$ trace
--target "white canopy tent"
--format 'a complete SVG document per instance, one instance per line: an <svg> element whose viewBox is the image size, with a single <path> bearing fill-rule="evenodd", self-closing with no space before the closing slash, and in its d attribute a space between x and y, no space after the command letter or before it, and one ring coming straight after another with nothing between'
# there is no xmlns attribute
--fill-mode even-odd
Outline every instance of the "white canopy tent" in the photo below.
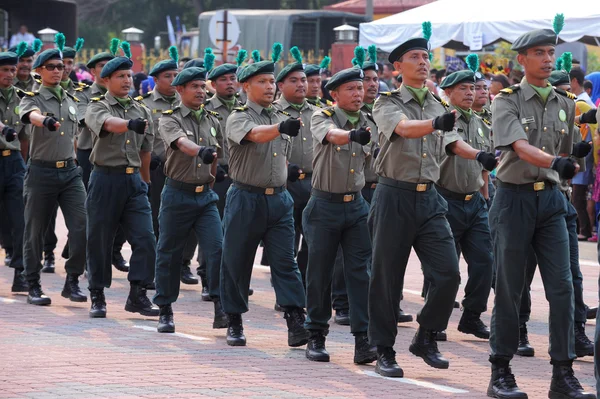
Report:
<svg viewBox="0 0 600 399"><path fill-rule="evenodd" d="M481 0L441 0L369 23L360 23L359 44L365 47L372 44L385 51L389 52L409 38L422 36L421 23L429 20L432 24L432 36L430 40L432 48L442 47L457 48L465 48L475 51L502 39L512 43L521 34L534 29L552 28L553 17L558 13L563 13L565 17L565 26L559 36L561 42L572 42L577 41L600 46L600 0L581 0L575 6L564 1L552 0L503 0L491 8L482 7Z"/></svg>

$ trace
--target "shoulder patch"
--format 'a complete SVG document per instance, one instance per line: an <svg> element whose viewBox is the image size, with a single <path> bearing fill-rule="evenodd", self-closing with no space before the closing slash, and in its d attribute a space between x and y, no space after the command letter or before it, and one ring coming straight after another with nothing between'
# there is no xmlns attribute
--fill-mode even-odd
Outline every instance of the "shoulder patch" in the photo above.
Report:
<svg viewBox="0 0 600 399"><path fill-rule="evenodd" d="M328 100L326 100L326 105L329 107L333 106L334 104L332 101Z"/></svg>
<svg viewBox="0 0 600 399"><path fill-rule="evenodd" d="M501 93L508 94L512 94L520 90L520 84L517 84L501 90L500 91Z"/></svg>
<svg viewBox="0 0 600 399"><path fill-rule="evenodd" d="M322 109L322 113L329 117L332 117L335 111L336 110L332 107L330 107Z"/></svg>
<svg viewBox="0 0 600 399"><path fill-rule="evenodd" d="M137 101L141 101L145 98L144 97L140 95L140 96L133 97L135 98L133 99Z"/></svg>
<svg viewBox="0 0 600 399"><path fill-rule="evenodd" d="M555 92L564 96L572 100L574 100L577 98L576 95L571 92L567 91L554 87Z"/></svg>
<svg viewBox="0 0 600 399"><path fill-rule="evenodd" d="M245 106L235 107L234 106L233 110L241 112L244 112L248 110L248 106L243 105Z"/></svg>
<svg viewBox="0 0 600 399"><path fill-rule="evenodd" d="M65 91L70 98L72 99L76 102L80 102L80 101L77 97L72 94L69 93Z"/></svg>
<svg viewBox="0 0 600 399"><path fill-rule="evenodd" d="M162 114L165 115L169 115L174 114L172 113L176 110L175 109L171 109L169 110L163 111Z"/></svg>
<svg viewBox="0 0 600 399"><path fill-rule="evenodd" d="M208 113L207 114L212 116L218 119L219 120L223 120L223 119L219 114L218 112L206 109L203 104L203 106L204 110Z"/></svg>
<svg viewBox="0 0 600 399"><path fill-rule="evenodd" d="M430 93L436 101L437 101L442 104L445 108L449 108L449 103L444 100L436 94L430 91Z"/></svg>

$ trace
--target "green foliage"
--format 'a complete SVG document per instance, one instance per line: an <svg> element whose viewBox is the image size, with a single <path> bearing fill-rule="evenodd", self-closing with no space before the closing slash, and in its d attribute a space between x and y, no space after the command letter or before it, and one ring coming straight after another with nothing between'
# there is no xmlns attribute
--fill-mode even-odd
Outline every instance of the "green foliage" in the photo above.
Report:
<svg viewBox="0 0 600 399"><path fill-rule="evenodd" d="M586 71L589 73L596 71L600 71L600 58L598 54L590 51L588 54L587 67Z"/></svg>

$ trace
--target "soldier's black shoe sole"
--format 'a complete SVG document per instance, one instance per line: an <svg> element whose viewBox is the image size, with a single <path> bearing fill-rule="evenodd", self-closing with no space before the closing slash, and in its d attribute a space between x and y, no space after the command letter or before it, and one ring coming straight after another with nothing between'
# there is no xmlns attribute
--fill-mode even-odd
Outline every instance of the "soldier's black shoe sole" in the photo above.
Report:
<svg viewBox="0 0 600 399"><path fill-rule="evenodd" d="M496 393L491 386L489 386L487 392L487 396L492 398L505 399L528 399L528 395L527 394L523 392L517 393L512 393L504 395L500 393Z"/></svg>
<svg viewBox="0 0 600 399"><path fill-rule="evenodd" d="M482 332L478 330L474 330L466 326L459 324L458 327L458 331L467 334L473 335L478 338L483 339L489 340L489 336L490 336L489 332L485 333Z"/></svg>
<svg viewBox="0 0 600 399"><path fill-rule="evenodd" d="M181 283L188 285L197 285L199 284L199 280L194 278L182 278L180 279Z"/></svg>
<svg viewBox="0 0 600 399"><path fill-rule="evenodd" d="M151 317L155 316L159 316L159 312L160 312L158 308L154 309L150 309L140 308L128 303L127 303L124 308L126 311L134 313L138 313L144 316L148 316Z"/></svg>
<svg viewBox="0 0 600 399"><path fill-rule="evenodd" d="M400 367L391 369L383 369L381 368L379 363L377 363L375 367L375 372L381 375L386 377L399 378L403 378L403 371Z"/></svg>
<svg viewBox="0 0 600 399"><path fill-rule="evenodd" d="M310 332L306 331L299 333L293 333L289 331L288 332L288 346L293 347L297 347L305 345L308 343L309 333Z"/></svg>
<svg viewBox="0 0 600 399"><path fill-rule="evenodd" d="M309 354L308 349L306 352L306 358L309 360L317 362L330 362L330 358L329 354L320 353L316 354Z"/></svg>
<svg viewBox="0 0 600 399"><path fill-rule="evenodd" d="M157 332L162 333L174 333L175 331L175 325L173 324L159 324L157 327Z"/></svg>
<svg viewBox="0 0 600 399"><path fill-rule="evenodd" d="M106 310L90 310L89 313L89 317L92 318L106 318Z"/></svg>
<svg viewBox="0 0 600 399"><path fill-rule="evenodd" d="M413 316L409 314L402 314L404 315L399 315L397 323L405 323L412 322L413 320Z"/></svg>
<svg viewBox="0 0 600 399"><path fill-rule="evenodd" d="M339 325L348 326L350 325L350 320L349 316L338 316L336 315L334 319L335 323Z"/></svg>
<svg viewBox="0 0 600 399"><path fill-rule="evenodd" d="M239 337L241 338L236 338L228 336L227 337L227 344L230 346L246 346L246 340L245 336Z"/></svg>
<svg viewBox="0 0 600 399"><path fill-rule="evenodd" d="M29 304L30 304L38 306L46 306L51 305L51 298L33 298L33 299L29 296L28 295L27 302Z"/></svg>
<svg viewBox="0 0 600 399"><path fill-rule="evenodd" d="M534 357L535 353L535 349L533 347L529 347L529 348L522 349L518 349L516 353L518 356L527 357Z"/></svg>
<svg viewBox="0 0 600 399"><path fill-rule="evenodd" d="M436 360L429 358L425 352L417 345L411 344L409 348L409 351L418 357L422 358L425 362L427 364L431 367L438 369L449 369L449 362L447 361Z"/></svg>
<svg viewBox="0 0 600 399"><path fill-rule="evenodd" d="M61 296L68 299L73 302L87 302L87 297L82 295L80 296L74 296L72 295L68 292L62 291L61 294Z"/></svg>

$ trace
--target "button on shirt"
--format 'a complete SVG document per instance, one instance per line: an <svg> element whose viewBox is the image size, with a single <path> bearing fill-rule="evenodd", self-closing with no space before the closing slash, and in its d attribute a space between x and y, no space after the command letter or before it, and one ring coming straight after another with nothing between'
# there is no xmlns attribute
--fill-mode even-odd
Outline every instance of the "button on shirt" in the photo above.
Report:
<svg viewBox="0 0 600 399"><path fill-rule="evenodd" d="M163 163L166 159L166 148L165 143L162 139L158 130L159 122L160 118L163 116L162 112L173 109L180 105L181 100L179 95L176 91L175 95L176 99L171 103L164 98L164 96L155 89L146 96L142 101L150 111L152 116L152 121L156 135L154 143L153 152L156 155L160 158Z"/></svg>
<svg viewBox="0 0 600 399"><path fill-rule="evenodd" d="M98 101L92 101L87 108L85 119L88 127L93 134L93 147L90 156L90 160L94 165L110 167L120 167L124 166L135 167L141 167L140 151L151 152L153 147L154 137L154 126L151 122L151 115L149 110L143 105L130 98L130 104L126 107L120 104L112 94L108 93ZM127 120L139 118L145 118L149 123L144 135L138 134L131 130L121 134L115 134L102 129L106 119L115 117Z"/></svg>
<svg viewBox="0 0 600 399"><path fill-rule="evenodd" d="M273 105L275 108L289 113L292 117L301 119L304 125L301 129L299 135L295 137L291 137L292 143L292 149L289 162L297 165L302 169L304 173L313 173L313 137L311 131L311 119L313 115L319 108L305 101L300 111L295 108L282 96L279 100L275 101Z"/></svg>
<svg viewBox="0 0 600 399"><path fill-rule="evenodd" d="M244 111L234 110L227 120L226 135L229 145L230 156L229 163L229 174L234 181L257 187L266 188L281 187L286 183L287 175L287 158L291 152L291 138L286 135L279 135L272 141L260 144L245 140L246 135L255 127L263 125L272 125L277 124L289 118L273 109L269 110L249 100Z"/></svg>
<svg viewBox="0 0 600 399"><path fill-rule="evenodd" d="M187 183L200 185L212 183L215 179L210 172L211 164L204 164L199 156L191 157L178 149L176 142L183 137L201 146L212 146L217 148L217 156L222 158L223 152L219 142L222 138L221 126L217 118L203 111L199 122L189 108L182 105L171 114L167 115L163 114L159 123L159 133L165 142L167 159L165 166L165 175L171 179Z"/></svg>
<svg viewBox="0 0 600 399"><path fill-rule="evenodd" d="M26 131L24 128L25 125L21 122L19 115L19 106L21 99L19 96L18 89L13 87L12 94L9 99L5 98L3 92L0 90L0 122L6 126L12 127L17 133L20 139L26 139ZM0 150L4 150L8 149L17 151L21 150L20 145L20 141L16 139L11 142L7 142L4 135L0 134Z"/></svg>
<svg viewBox="0 0 600 399"><path fill-rule="evenodd" d="M226 105L222 103L218 97L215 95L206 102L205 109L213 111L219 113L219 119L221 126L221 130L223 134L220 139L219 144L222 148L223 152L223 157L220 157L218 161L220 165L229 165L229 147L225 133L227 120L231 113ZM234 97L234 107L239 107L242 105L236 97Z"/></svg>
<svg viewBox="0 0 600 399"><path fill-rule="evenodd" d="M358 192L364 187L365 183L364 169L366 156L370 156L369 147L353 142L341 145L332 144L326 140L327 133L333 129L351 130L355 128L342 110L335 106L333 115L330 117L321 111L315 112L312 118L312 128L314 143L314 155L312 185L316 189L332 193L339 193ZM361 112L357 127L367 126L367 117Z"/></svg>
<svg viewBox="0 0 600 399"><path fill-rule="evenodd" d="M400 89L393 91L390 95L382 94L375 102L373 112L374 119L379 129L379 144L381 148L379 155L375 162L376 175L405 182L418 183L436 182L439 178L440 172L439 162L444 152L445 146L461 138L454 132L443 132L438 129L423 137L417 138L402 138L393 131L401 120L422 120L431 119L441 115L446 112L445 108L429 91L426 96L422 107L403 84Z"/></svg>
<svg viewBox="0 0 600 399"><path fill-rule="evenodd" d="M574 129L575 105L574 101L552 90L545 105L535 90L524 78L520 85L520 90L516 90L512 94L502 93L496 96L492 104L494 141L495 148L504 151L497 169L497 178L506 183L523 184L546 180L559 184L560 180L557 172L549 168L539 168L520 159L512 148L512 144L518 140L527 140L529 144L540 149L550 155L568 154L572 152Z"/></svg>
<svg viewBox="0 0 600 399"><path fill-rule="evenodd" d="M51 131L45 126L39 127L31 125L30 132L30 150L29 155L32 160L55 162L74 158L74 141L77 135L77 128L78 124L77 115L77 103L68 95L62 89L62 101L58 100L53 93L44 86L42 86L39 91L33 96L26 95L21 99L19 115L23 123L29 123L29 113L35 110L39 111L43 116L52 116L62 125L55 131Z"/></svg>

